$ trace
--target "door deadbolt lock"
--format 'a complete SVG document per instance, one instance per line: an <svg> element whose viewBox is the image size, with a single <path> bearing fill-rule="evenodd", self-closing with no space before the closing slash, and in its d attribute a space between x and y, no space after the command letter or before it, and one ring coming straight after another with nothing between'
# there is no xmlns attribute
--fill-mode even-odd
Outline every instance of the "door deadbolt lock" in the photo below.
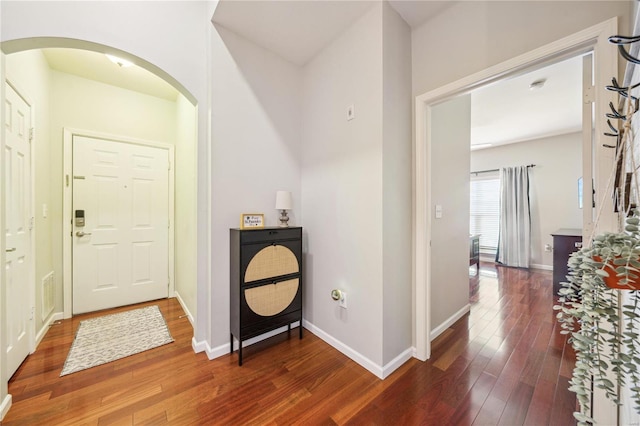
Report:
<svg viewBox="0 0 640 426"><path fill-rule="evenodd" d="M77 231L76 234L77 237L80 237L92 235L91 233L86 233L82 231Z"/></svg>
<svg viewBox="0 0 640 426"><path fill-rule="evenodd" d="M75 210L75 225L78 227L84 227L85 225L85 214L84 210Z"/></svg>

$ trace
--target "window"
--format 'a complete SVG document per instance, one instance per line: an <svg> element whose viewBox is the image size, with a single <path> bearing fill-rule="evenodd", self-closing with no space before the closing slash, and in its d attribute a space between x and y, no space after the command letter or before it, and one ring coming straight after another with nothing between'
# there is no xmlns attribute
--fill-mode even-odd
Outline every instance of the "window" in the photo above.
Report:
<svg viewBox="0 0 640 426"><path fill-rule="evenodd" d="M472 175L470 185L470 234L480 234L480 250L484 253L495 254L498 243L500 212L500 179L498 173L485 173L478 175Z"/></svg>

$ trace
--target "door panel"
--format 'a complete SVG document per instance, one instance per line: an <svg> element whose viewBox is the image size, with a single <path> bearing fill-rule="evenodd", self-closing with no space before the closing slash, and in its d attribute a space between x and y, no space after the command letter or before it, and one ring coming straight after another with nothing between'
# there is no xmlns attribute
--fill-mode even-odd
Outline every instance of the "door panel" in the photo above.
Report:
<svg viewBox="0 0 640 426"><path fill-rule="evenodd" d="M7 373L10 378L30 352L30 329L32 325L30 319L30 288L32 284L30 276L31 230L29 225L30 219L31 177L31 149L30 144L31 114L30 107L10 85L6 84L6 96L7 116L5 122L6 145L4 175L6 204L6 226L5 230L6 240L5 266L6 274L7 344Z"/></svg>
<svg viewBox="0 0 640 426"><path fill-rule="evenodd" d="M84 210L85 226L73 225L73 314L86 312L168 297L168 150L77 136L73 137L73 210Z"/></svg>

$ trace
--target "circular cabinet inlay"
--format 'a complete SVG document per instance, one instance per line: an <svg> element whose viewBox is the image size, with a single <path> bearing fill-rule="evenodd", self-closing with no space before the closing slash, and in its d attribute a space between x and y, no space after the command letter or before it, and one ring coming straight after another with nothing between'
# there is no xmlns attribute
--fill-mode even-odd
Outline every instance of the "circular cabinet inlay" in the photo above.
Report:
<svg viewBox="0 0 640 426"><path fill-rule="evenodd" d="M252 311L261 316L274 316L285 310L291 303L297 294L299 282L297 278L274 284L269 284L257 287L250 288L245 290L245 297L247 304Z"/></svg>
<svg viewBox="0 0 640 426"><path fill-rule="evenodd" d="M298 262L294 253L287 247L280 245L272 245L264 248L257 253L251 260L246 270L244 282L248 282L280 276L299 272Z"/></svg>

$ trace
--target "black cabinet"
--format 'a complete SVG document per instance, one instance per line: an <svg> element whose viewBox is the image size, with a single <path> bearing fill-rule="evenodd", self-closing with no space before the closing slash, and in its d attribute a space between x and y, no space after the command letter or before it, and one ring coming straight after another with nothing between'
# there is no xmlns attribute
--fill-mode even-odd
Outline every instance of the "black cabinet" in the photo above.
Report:
<svg viewBox="0 0 640 426"><path fill-rule="evenodd" d="M230 229L230 320L231 354L234 350L233 337L239 341L239 365L242 365L242 345L243 341L286 325L290 329L291 323L300 321L299 335L302 339L302 227L281 228L276 227L252 230Z"/></svg>
<svg viewBox="0 0 640 426"><path fill-rule="evenodd" d="M560 283L566 281L566 277L568 273L568 267L567 263L570 255L582 246L582 229L570 229L562 228L551 234L553 237L553 294L557 295L560 288Z"/></svg>

